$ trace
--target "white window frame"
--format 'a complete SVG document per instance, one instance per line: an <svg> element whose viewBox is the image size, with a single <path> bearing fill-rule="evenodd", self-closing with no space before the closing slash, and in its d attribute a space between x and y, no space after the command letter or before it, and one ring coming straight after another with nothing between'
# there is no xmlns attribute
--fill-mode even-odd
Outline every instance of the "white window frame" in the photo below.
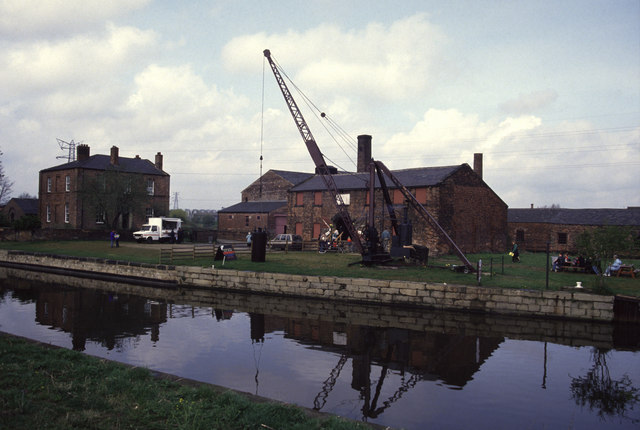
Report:
<svg viewBox="0 0 640 430"><path fill-rule="evenodd" d="M147 194L152 196L154 195L155 187L155 181L152 179L147 179Z"/></svg>
<svg viewBox="0 0 640 430"><path fill-rule="evenodd" d="M67 203L65 203L64 210L64 222L68 224L70 221L70 217L69 204Z"/></svg>
<svg viewBox="0 0 640 430"><path fill-rule="evenodd" d="M71 179L69 175L65 176L65 190L66 192L70 192L71 190Z"/></svg>
<svg viewBox="0 0 640 430"><path fill-rule="evenodd" d="M48 177L47 180L47 193L51 193L52 191L52 178Z"/></svg>
<svg viewBox="0 0 640 430"><path fill-rule="evenodd" d="M51 209L50 205L47 205L46 208L46 222L49 223L51 222Z"/></svg>

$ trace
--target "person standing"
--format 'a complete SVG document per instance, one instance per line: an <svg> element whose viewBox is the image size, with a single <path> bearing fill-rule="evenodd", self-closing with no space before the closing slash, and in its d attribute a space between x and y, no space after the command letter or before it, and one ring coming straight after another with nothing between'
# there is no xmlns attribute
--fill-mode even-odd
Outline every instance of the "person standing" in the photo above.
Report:
<svg viewBox="0 0 640 430"><path fill-rule="evenodd" d="M513 247L511 252L512 254L512 262L520 262L519 253L519 251L517 243L514 240L513 245Z"/></svg>
<svg viewBox="0 0 640 430"><path fill-rule="evenodd" d="M112 229L110 233L110 245L112 249L114 247L115 239L115 230Z"/></svg>
<svg viewBox="0 0 640 430"><path fill-rule="evenodd" d="M251 248L252 237L252 233L250 232L248 232L246 238L246 243L247 247Z"/></svg>

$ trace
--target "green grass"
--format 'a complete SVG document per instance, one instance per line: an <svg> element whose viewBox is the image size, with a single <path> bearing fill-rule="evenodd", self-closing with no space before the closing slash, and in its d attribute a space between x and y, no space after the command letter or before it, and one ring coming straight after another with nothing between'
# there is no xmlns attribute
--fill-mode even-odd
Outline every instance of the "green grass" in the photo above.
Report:
<svg viewBox="0 0 640 430"><path fill-rule="evenodd" d="M450 255L429 258L429 267L418 267L402 265L368 266L357 264L361 259L358 254L319 254L315 252L267 252L266 262L252 262L249 254L239 254L236 261L215 262L210 259L182 260L173 264L208 267L215 263L216 268L294 274L416 281L465 285L478 285L475 274L458 273L450 270L453 265L462 265L457 257ZM546 253L522 253L520 263L512 263L510 257L505 254L471 254L466 257L475 265L481 259L483 263L482 285L493 287L540 290L546 289ZM157 264L159 257L159 245L142 245L124 242L119 248L110 248L108 241L45 241L39 242L0 242L0 248L76 256L86 256ZM627 277L617 278L604 278L588 274L550 272L548 289L555 290L574 285L580 280L583 286L603 293L640 296L640 280ZM624 260L625 263L640 267L640 260Z"/></svg>
<svg viewBox="0 0 640 430"><path fill-rule="evenodd" d="M75 351L47 347L15 337L0 335L0 428L23 429L57 429L80 428L110 429L119 428L172 429L327 429L345 430L370 428L363 424L348 421L341 418L308 414L301 408L273 402L253 401L246 396L204 384L185 385L165 378L156 377L147 369L131 367L85 355Z"/></svg>

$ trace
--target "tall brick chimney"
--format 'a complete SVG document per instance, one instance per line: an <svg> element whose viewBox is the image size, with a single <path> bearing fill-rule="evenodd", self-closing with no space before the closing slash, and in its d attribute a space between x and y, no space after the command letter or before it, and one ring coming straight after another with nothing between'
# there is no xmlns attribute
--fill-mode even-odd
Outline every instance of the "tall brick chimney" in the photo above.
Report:
<svg viewBox="0 0 640 430"><path fill-rule="evenodd" d="M483 173L483 154L481 153L474 153L474 162L473 169L482 179Z"/></svg>
<svg viewBox="0 0 640 430"><path fill-rule="evenodd" d="M89 158L90 156L90 149L89 145L83 144L79 144L76 149L77 149L77 161L83 161Z"/></svg>
<svg viewBox="0 0 640 430"><path fill-rule="evenodd" d="M369 135L359 135L357 138L357 172L369 172L369 165L371 161L371 155L372 137Z"/></svg>
<svg viewBox="0 0 640 430"><path fill-rule="evenodd" d="M110 163L113 165L118 165L119 163L119 151L118 147L114 146L112 146L111 149L110 159Z"/></svg>
<svg viewBox="0 0 640 430"><path fill-rule="evenodd" d="M162 152L157 152L157 153L155 156L155 167L160 170L164 169L163 168L163 157L161 153Z"/></svg>

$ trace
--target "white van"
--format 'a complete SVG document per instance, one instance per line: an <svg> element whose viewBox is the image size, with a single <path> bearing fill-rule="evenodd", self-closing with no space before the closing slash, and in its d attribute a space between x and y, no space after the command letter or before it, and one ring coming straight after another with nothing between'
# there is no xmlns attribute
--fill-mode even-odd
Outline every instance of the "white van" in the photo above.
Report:
<svg viewBox="0 0 640 430"><path fill-rule="evenodd" d="M166 242L171 240L171 232L173 231L174 240L178 239L178 231L181 227L182 221L180 218L154 217L150 217L147 223L142 226L141 230L134 232L133 235L136 241L141 242L146 242L150 243L157 242Z"/></svg>

